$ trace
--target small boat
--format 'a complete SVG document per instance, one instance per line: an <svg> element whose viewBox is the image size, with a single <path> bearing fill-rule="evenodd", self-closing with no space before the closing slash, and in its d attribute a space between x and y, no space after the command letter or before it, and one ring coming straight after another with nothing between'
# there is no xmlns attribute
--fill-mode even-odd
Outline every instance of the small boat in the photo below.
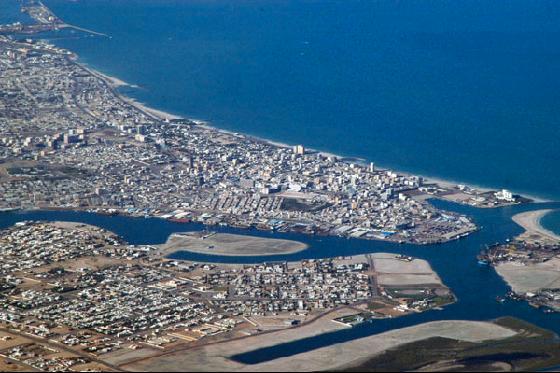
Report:
<svg viewBox="0 0 560 373"><path fill-rule="evenodd" d="M488 266L490 264L488 260L484 259L480 259L479 261L478 259L478 264L482 266Z"/></svg>

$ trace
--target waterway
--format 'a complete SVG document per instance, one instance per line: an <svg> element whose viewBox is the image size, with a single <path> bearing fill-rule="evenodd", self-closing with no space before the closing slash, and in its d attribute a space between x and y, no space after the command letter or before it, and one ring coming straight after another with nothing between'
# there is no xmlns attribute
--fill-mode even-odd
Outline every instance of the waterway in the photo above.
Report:
<svg viewBox="0 0 560 373"><path fill-rule="evenodd" d="M324 346L386 331L436 320L451 319L476 320L489 320L504 316L517 317L560 334L560 314L546 314L531 307L525 302L507 301L503 303L496 302L496 297L505 295L508 290L507 286L491 267L477 265L476 256L484 245L504 241L521 233L522 229L510 219L514 214L529 210L547 208L560 208L560 203L531 204L493 209L480 209L438 200L431 201L436 207L465 214L473 218L482 229L466 238L439 245L415 245L332 237L312 236L290 233L276 233L216 226L209 228L216 231L297 240L308 243L309 249L295 254L270 257L237 257L206 255L181 251L169 256L175 259L203 262L242 263L320 258L381 252L400 253L428 260L433 268L458 297L458 302L443 309L393 319L379 320L348 329L259 350L238 356L238 360L250 364L303 352ZM109 216L82 212L60 211L20 211L0 214L0 229L8 227L19 221L73 221L95 225L116 233L132 244L163 244L172 232L195 231L206 229L203 225L195 223L183 224L155 218L136 218L120 216Z"/></svg>
<svg viewBox="0 0 560 373"><path fill-rule="evenodd" d="M366 158L397 169L481 185L506 188L560 200L559 144L560 98L560 3L556 1L513 0L508 2L489 0L462 2L441 0L383 1L258 1L103 0L91 1L44 0L66 22L108 34L110 38L87 35L71 30L40 35L79 54L80 61L139 87L123 88L123 92L152 106L191 117L210 120L219 127L347 155ZM544 314L522 302L496 303L495 297L504 295L508 288L492 268L478 266L475 258L483 245L504 240L522 232L510 219L513 214L534 208L560 208L560 204L529 205L485 210L436 201L435 205L470 215L483 228L467 238L442 245L415 246L381 242L240 230L220 227L211 228L220 231L300 240L310 245L310 249L293 255L273 257L219 257L179 251L171 257L198 261L245 262L315 258L381 252L400 253L426 259L458 297L457 303L436 311L369 323L348 329L248 353L238 357L241 362L254 363L368 335L433 320L450 319L487 320L502 316L515 316L560 334L560 314ZM114 231L132 244L162 244L172 232L205 229L200 224L182 224L156 219L114 217L78 212L33 211L0 213L0 229L24 220L79 221ZM0 0L0 24L27 19L14 8L15 0ZM543 226L558 232L560 228L560 212L543 217Z"/></svg>
<svg viewBox="0 0 560 373"><path fill-rule="evenodd" d="M17 22L24 24L33 24L34 20L25 13L22 13L20 9L20 2L16 0L2 0L0 3L0 24L9 24Z"/></svg>
<svg viewBox="0 0 560 373"><path fill-rule="evenodd" d="M556 210L542 217L540 222L543 227L559 235L560 235L560 210Z"/></svg>

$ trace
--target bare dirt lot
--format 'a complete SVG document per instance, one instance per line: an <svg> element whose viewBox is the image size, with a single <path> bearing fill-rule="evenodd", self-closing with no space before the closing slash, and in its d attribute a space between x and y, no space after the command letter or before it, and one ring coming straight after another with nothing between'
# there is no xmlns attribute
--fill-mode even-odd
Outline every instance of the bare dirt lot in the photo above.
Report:
<svg viewBox="0 0 560 373"><path fill-rule="evenodd" d="M394 254L377 253L372 255L375 270L378 274L378 281L380 285L388 286L431 285L442 285L442 281L439 277L433 270L427 261L418 259L410 261L399 258Z"/></svg>
<svg viewBox="0 0 560 373"><path fill-rule="evenodd" d="M158 254L165 256L178 251L188 251L198 253L214 255L235 256L263 256L291 254L305 250L308 246L302 242L242 235L227 234L223 233L191 232L189 233L178 233L171 235L166 243L159 246L160 250Z"/></svg>
<svg viewBox="0 0 560 373"><path fill-rule="evenodd" d="M511 287L513 291L519 294L530 292L534 292L540 289L547 288L560 288L560 259L555 258L543 263L525 265L515 262L500 263L495 269Z"/></svg>
<svg viewBox="0 0 560 373"><path fill-rule="evenodd" d="M318 349L291 356L253 365L248 365L230 360L229 357L260 348L292 340L305 338L309 333L305 332L300 335L298 329L294 329L252 337L230 342L206 346L196 349L180 352L142 361L124 368L131 370L145 370L152 371L156 370L181 371L187 367L192 371L314 371L340 369L350 364L354 365L361 360L373 356L396 346L437 336L471 342L478 342L495 339L502 339L517 335L513 330L488 322L457 321L438 321L392 331ZM320 319L320 323L335 324L325 319ZM312 324L307 327L314 329L318 326Z"/></svg>

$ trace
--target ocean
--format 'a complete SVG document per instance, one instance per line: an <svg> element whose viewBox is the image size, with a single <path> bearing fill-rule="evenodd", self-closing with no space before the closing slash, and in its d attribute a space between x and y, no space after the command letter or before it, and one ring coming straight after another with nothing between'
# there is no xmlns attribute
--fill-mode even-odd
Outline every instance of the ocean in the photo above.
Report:
<svg viewBox="0 0 560 373"><path fill-rule="evenodd" d="M459 2L441 0L381 1L354 1L176 0L107 0L85 1L49 0L45 1L64 21L108 34L110 38L96 37L73 31L47 34L55 43L78 53L82 62L135 85L121 88L122 92L159 109L212 122L218 127L368 160L385 167L482 186L505 188L543 198L560 200L560 132L560 22L560 3L553 1L481 1ZM19 12L19 0L3 0L0 4L0 24L16 21L29 22L29 17ZM560 232L560 213L543 218L544 226Z"/></svg>
<svg viewBox="0 0 560 373"><path fill-rule="evenodd" d="M395 1L391 0L298 0L95 0L46 0L46 4L67 22L105 33L112 37L70 37L67 30L54 42L77 52L84 63L139 87L125 87L121 91L160 110L209 121L222 128L372 161L381 166L476 185L507 189L543 198L560 200L560 130L560 2L552 0L472 1L428 0Z"/></svg>
<svg viewBox="0 0 560 373"><path fill-rule="evenodd" d="M17 22L20 22L24 24L33 24L33 19L26 14L20 11L19 0L0 0L0 24L9 24Z"/></svg>
<svg viewBox="0 0 560 373"><path fill-rule="evenodd" d="M560 235L560 210L558 210L550 213L542 217L540 222L543 227L555 233Z"/></svg>
<svg viewBox="0 0 560 373"><path fill-rule="evenodd" d="M44 36L79 54L81 61L139 87L123 87L122 92L160 110L209 121L221 128L373 161L382 166L476 185L505 188L543 198L560 200L560 131L560 2L541 0L479 1L409 0L405 1L263 0L43 0L66 22L107 34L110 38L89 36L68 30ZM478 266L475 257L484 244L501 241L519 234L523 230L510 219L513 213L536 208L559 208L560 204L527 205L494 209L476 209L435 200L435 206L471 215L482 229L467 238L442 245L414 246L382 242L247 231L217 227L221 231L296 239L310 244L310 249L296 255L271 258L210 257L186 252L175 253L173 258L233 262L300 259L377 252L396 252L427 259L458 297L458 302L439 311L382 321L261 350L238 358L248 363L283 356L400 327L441 319L486 320L509 314L560 333L560 315L540 312L523 302L498 303L494 300L509 289L491 268ZM104 216L78 212L0 212L0 228L25 220L69 220L94 224L118 233L132 244L162 243L171 232L203 229L199 224L183 225L162 220ZM14 0L0 0L0 23L12 18ZM543 226L560 233L560 212L543 217Z"/></svg>

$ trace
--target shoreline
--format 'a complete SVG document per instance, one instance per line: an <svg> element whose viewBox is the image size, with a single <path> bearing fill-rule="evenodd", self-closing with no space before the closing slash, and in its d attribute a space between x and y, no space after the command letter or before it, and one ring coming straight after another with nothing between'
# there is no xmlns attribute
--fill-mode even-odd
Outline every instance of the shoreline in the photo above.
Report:
<svg viewBox="0 0 560 373"><path fill-rule="evenodd" d="M94 67L89 65L85 62L81 61L78 55L69 51L71 62L99 79L110 89L117 99L121 100L125 104L136 109L148 117L152 118L157 121L166 122L173 119L180 119L181 117L162 110L155 109L144 103L139 102L135 99L123 93L119 92L118 88L124 86L133 86L120 79L101 72ZM227 134L231 136L259 142L274 147L286 149L291 149L290 145L280 142L274 141L256 136L234 132L229 130L222 129L212 126L210 123L197 121L183 117L186 119L191 120L195 123L199 124L202 131L214 131L217 133ZM338 158L343 162L349 164L359 164L366 165L367 160L355 157L344 157L332 153L319 151L315 149L310 149L314 153L320 154L324 156L333 156ZM457 189L457 184L451 181L447 181L440 178L434 177L422 176L426 181L434 186L444 189ZM458 235L455 237L449 237L430 242L446 242L460 237ZM396 168L395 172L403 176L417 175L412 173L400 171ZM492 189L482 188L472 186L480 192L484 193ZM545 200L538 198L531 201L540 203ZM383 171L390 171L390 169L379 167L378 170ZM399 240L403 242L415 243L414 240ZM523 200L516 203L532 202ZM468 234L473 233L472 229L466 232ZM425 241L418 244L425 244L429 243Z"/></svg>
<svg viewBox="0 0 560 373"><path fill-rule="evenodd" d="M560 235L557 234L543 227L541 221L544 216L556 210L552 209L545 209L541 210L530 211L514 215L511 219L518 225L525 229L525 232L518 236L520 239L528 239L541 238L555 242L560 242Z"/></svg>
<svg viewBox="0 0 560 373"><path fill-rule="evenodd" d="M90 66L83 62L79 61L79 55L74 62L87 70L101 79L112 88L117 96L125 102L143 112L161 121L183 119L189 120L206 129L235 136L241 136L281 148L290 148L294 146L279 140L273 140L255 135L246 133L242 133L217 127L208 120L197 119L187 116L183 116L152 107L147 103L143 103L118 91L118 88L125 86L138 89L138 85L128 83L116 77L101 72L94 67ZM423 177L426 183L440 185L444 187L455 187L458 185L463 184L480 191L484 193L501 189L496 187L484 186L473 183L465 182L460 182L439 176L433 176L395 169L383 165L379 165L374 162L377 170L394 170L398 173L407 176L413 175ZM309 148L308 150L327 157L335 157L339 159L346 159L361 163L367 164L370 160L361 157L337 154L324 150ZM513 192L527 198L536 203L542 203L555 202L555 200L526 193L519 193Z"/></svg>

